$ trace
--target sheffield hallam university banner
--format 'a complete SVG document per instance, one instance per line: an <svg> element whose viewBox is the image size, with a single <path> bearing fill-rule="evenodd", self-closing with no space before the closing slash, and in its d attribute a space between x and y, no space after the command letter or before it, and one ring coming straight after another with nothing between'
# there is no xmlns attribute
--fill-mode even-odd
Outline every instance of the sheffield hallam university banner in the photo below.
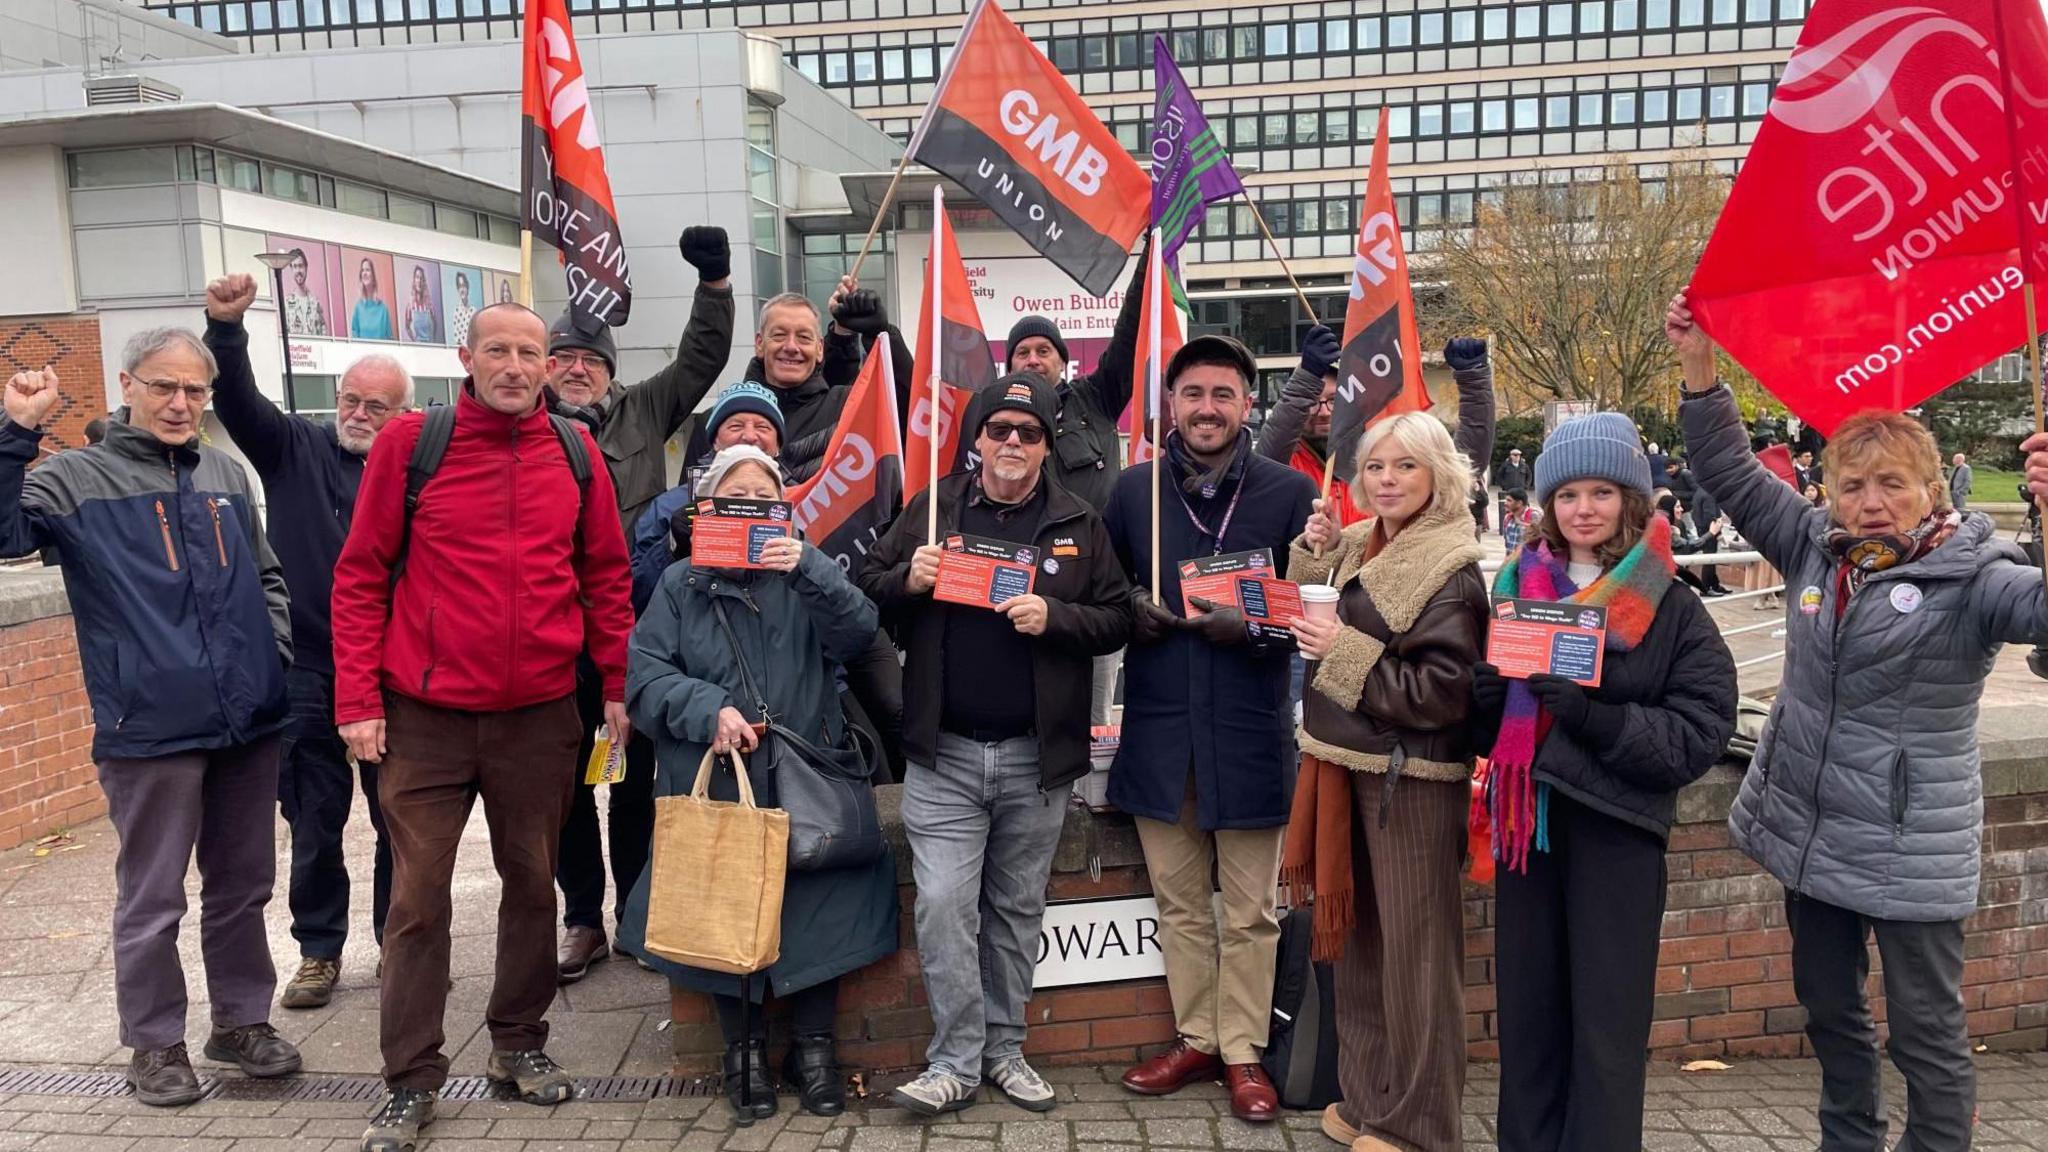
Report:
<svg viewBox="0 0 2048 1152"><path fill-rule="evenodd" d="M1151 181L1052 65L991 0L979 0L970 11L956 47L907 149L910 157L955 180L989 207L1001 220L1094 296L1109 293L1127 265L1130 247L1148 221Z"/></svg>
<svg viewBox="0 0 2048 1152"><path fill-rule="evenodd" d="M598 130L564 0L527 0L525 16L522 113L523 145L522 227L558 250L565 265L570 302L578 327L590 333L605 325L620 326L628 320L632 281L603 159Z"/></svg>
<svg viewBox="0 0 2048 1152"><path fill-rule="evenodd" d="M1350 478L1356 466L1355 452L1365 426L1382 416L1430 409L1430 400L1423 380L1419 338L1406 258L1391 187L1388 163L1388 112L1382 108L1365 193L1359 215L1360 227L1349 289L1328 443L1335 477Z"/></svg>
<svg viewBox="0 0 2048 1152"><path fill-rule="evenodd" d="M1692 281L1690 301L1702 327L1804 421L1827 434L1860 409L1904 411L2025 341L2022 287L2044 262L2021 262L2022 220L2030 232L2048 221L2048 124L2043 97L2048 81L2048 41L2039 4L1988 0L1946 0L1936 7L1862 0L1821 0L1808 18L1769 110Z"/></svg>

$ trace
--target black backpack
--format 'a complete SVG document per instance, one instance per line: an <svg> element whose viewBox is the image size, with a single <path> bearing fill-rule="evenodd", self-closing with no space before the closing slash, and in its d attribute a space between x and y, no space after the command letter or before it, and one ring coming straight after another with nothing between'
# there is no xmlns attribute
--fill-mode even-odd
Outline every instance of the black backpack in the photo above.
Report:
<svg viewBox="0 0 2048 1152"><path fill-rule="evenodd" d="M1320 1110L1342 1098L1337 1076L1338 1046L1334 999L1334 975L1331 965L1312 961L1313 902L1294 907L1282 921L1278 947L1270 1034L1261 1062L1284 1107Z"/></svg>
<svg viewBox="0 0 2048 1152"><path fill-rule="evenodd" d="M409 548L410 526L422 492L443 461L454 431L455 409L452 405L434 404L425 409L422 428L408 460L401 542L397 561L392 568L392 582L395 586L404 569ZM592 477L592 462L577 422L551 411L550 423L577 482L579 519Z"/></svg>

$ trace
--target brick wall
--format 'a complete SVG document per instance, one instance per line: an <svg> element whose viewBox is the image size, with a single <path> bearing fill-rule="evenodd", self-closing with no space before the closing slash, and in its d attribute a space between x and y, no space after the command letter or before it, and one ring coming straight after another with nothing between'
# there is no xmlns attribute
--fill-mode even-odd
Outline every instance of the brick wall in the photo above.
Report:
<svg viewBox="0 0 2048 1152"><path fill-rule="evenodd" d="M93 728L78 660L72 621L54 570L5 573L0 602L0 851L58 828L74 826L106 812L89 752Z"/></svg>
<svg viewBox="0 0 2048 1152"><path fill-rule="evenodd" d="M84 427L90 420L107 414L99 322L94 314L0 319L0 383L17 372L39 370L47 364L56 368L63 397L50 420L44 446L49 452L85 445Z"/></svg>
<svg viewBox="0 0 2048 1152"><path fill-rule="evenodd" d="M1683 793L1668 863L1670 881L1651 1044L1658 1058L1810 1056L1791 982L1790 949L1780 886L1729 845L1725 820L1741 777L1725 766ZM1985 854L1979 909L1968 925L1964 992L1972 1037L1993 1049L2048 1048L2048 758L1992 755L1987 749ZM1027 1052L1047 1063L1125 1063L1152 1052L1173 1038L1172 1016L1163 978L1049 990L1032 1000ZM841 1056L849 1067L884 1072L918 1067L931 1029L916 955L907 864L903 869L903 950L844 981L840 1006ZM1092 821L1070 815L1051 882L1053 900L1145 894L1148 890L1134 831L1120 818ZM1498 1057L1494 993L1494 910L1491 889L1466 886L1468 1053L1481 1061ZM679 992L672 996L677 1071L694 1075L716 1068L723 1046L708 999ZM1880 965L1874 953L1870 989L1877 1021L1885 1020ZM1085 863L1092 847L1104 863L1099 883L1090 881ZM900 865L909 859L898 828L893 828Z"/></svg>

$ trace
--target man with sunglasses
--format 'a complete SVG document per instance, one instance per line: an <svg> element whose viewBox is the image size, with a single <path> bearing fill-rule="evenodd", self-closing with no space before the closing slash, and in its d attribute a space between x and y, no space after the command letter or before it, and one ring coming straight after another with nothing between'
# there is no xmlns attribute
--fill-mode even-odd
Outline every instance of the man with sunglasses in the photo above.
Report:
<svg viewBox="0 0 2048 1152"><path fill-rule="evenodd" d="M195 334L177 327L136 332L123 349L120 381L124 403L101 444L58 453L25 475L61 396L53 369L18 373L7 383L0 432L0 557L53 550L62 568L95 729L92 752L118 843L112 939L121 1042L134 1051L126 1075L141 1103L158 1107L192 1103L202 1094L185 1045L188 999L178 940L192 858L202 874L200 932L212 1029L203 1052L255 1076L282 1076L299 1070L300 1054L268 1024L276 981L263 916L274 884L274 830L280 739L287 717L286 670L293 653L284 573L263 532L246 473L232 457L201 442L200 427L216 374L215 358Z"/></svg>
<svg viewBox="0 0 2048 1152"><path fill-rule="evenodd" d="M350 883L342 845L358 773L375 839L372 894L372 930L381 947L390 899L391 859L378 795L376 763L364 762L353 770L334 723L334 682L330 602L334 567L351 524L366 457L385 424L413 406L413 384L405 368L389 355L373 354L355 361L340 377L333 424L285 412L260 392L251 367L244 317L259 290L253 276L233 273L208 285L205 341L218 363L214 407L223 427L263 482L269 514L267 534L293 590L291 620L296 659L285 677L291 710L284 738L277 795L292 831L289 906L302 960L280 999L287 1009L312 1009L328 1005L338 982L349 923Z"/></svg>
<svg viewBox="0 0 2048 1152"><path fill-rule="evenodd" d="M1054 1092L1022 1056L1033 971L1051 866L1067 807L1068 785L1088 771L1091 658L1121 646L1131 621L1128 587L1099 515L1054 479L1047 466L1055 400L1036 373L1012 373L977 395L969 412L981 466L946 477L913 498L872 553L859 581L906 654L902 817L914 856L916 934L934 1026L926 1072L890 1094L897 1104L926 1117L970 1106L984 1077L1022 1108L1043 1112L1055 1106ZM934 600L944 551L927 537L928 507L937 500L938 536L977 536L1020 548L1012 557L1031 566L1030 590L987 607Z"/></svg>

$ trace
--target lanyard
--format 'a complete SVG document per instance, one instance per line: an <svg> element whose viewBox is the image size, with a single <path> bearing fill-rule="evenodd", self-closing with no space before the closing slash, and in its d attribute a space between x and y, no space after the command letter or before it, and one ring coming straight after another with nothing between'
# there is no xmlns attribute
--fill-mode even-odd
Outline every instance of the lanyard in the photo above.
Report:
<svg viewBox="0 0 2048 1152"><path fill-rule="evenodd" d="M1245 486L1245 477L1240 477L1236 488L1226 508L1218 529L1213 533L1214 545L1212 555L1222 555L1224 551L1223 541ZM1184 512L1199 535L1208 536L1212 534L1194 513L1185 498L1185 494L1176 487L1176 493Z"/></svg>

